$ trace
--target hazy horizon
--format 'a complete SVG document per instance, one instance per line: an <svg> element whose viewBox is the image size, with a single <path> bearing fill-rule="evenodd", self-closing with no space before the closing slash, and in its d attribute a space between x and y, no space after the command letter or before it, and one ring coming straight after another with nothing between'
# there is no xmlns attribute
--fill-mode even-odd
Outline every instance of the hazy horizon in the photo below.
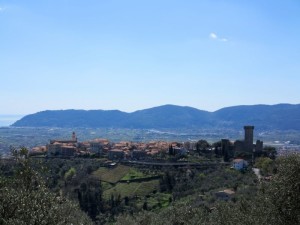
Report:
<svg viewBox="0 0 300 225"><path fill-rule="evenodd" d="M100 110L108 110L106 111L114 110L118 110L127 113L132 113L141 110L149 109L162 106L170 105L182 107L189 107L209 112L214 112L219 110L225 108L240 106L248 106L261 105L265 105L270 106L283 104L296 105L300 104L300 102L298 103L292 103L280 102L282 103L268 104L253 104L245 105L247 104L236 105L232 105L226 106L212 110L208 110L204 108L197 108L192 106L186 105L182 105L168 104L156 105L145 108L142 108L136 109L132 111L127 111L116 108L107 109L95 108L87 109L79 108L75 108L55 109L45 109L38 111L22 114L0 114L0 126L1 124L1 117L5 119L2 120L8 120L11 118L19 118L23 117L27 115L50 110L50 111L61 110L83 110L87 111Z"/></svg>

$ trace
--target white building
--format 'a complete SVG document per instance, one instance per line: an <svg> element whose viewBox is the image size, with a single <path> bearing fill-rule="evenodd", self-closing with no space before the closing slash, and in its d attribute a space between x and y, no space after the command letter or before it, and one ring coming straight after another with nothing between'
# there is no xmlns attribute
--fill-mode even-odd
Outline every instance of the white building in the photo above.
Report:
<svg viewBox="0 0 300 225"><path fill-rule="evenodd" d="M234 158L232 167L237 170L241 170L247 167L248 166L248 162L243 159L235 159Z"/></svg>

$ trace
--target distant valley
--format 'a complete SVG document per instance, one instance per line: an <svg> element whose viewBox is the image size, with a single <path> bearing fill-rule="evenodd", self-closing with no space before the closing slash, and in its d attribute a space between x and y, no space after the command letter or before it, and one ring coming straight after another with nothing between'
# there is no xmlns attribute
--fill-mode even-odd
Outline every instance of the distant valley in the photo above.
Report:
<svg viewBox="0 0 300 225"><path fill-rule="evenodd" d="M240 106L235 106L223 108L214 112L210 112L190 107L171 105L165 105L137 111L130 113L123 112L118 110L48 110L25 116L13 124L14 127L52 127L71 128L75 127L98 128L121 128L144 129L161 129L165 128L172 129L192 129L199 128L204 129L208 128L221 129L236 129L240 130L245 124L250 124L259 127L260 130L300 130L300 104L293 105L291 104L279 104L275 105L262 105Z"/></svg>

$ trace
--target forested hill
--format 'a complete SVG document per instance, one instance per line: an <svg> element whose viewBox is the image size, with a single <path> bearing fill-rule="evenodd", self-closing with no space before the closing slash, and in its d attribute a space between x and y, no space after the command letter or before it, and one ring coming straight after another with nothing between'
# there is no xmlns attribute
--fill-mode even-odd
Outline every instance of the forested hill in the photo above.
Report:
<svg viewBox="0 0 300 225"><path fill-rule="evenodd" d="M156 128L154 129L163 128L227 128L238 129L247 124L258 126L262 129L273 130L273 129L284 130L300 130L300 104L295 105L289 104L280 104L276 105L264 105L236 106L224 108L214 112L203 111L195 108L172 105L166 105L137 111L130 113L123 112L118 110L62 110L44 111L26 116L14 123L12 126L19 127L75 127L104 128Z"/></svg>

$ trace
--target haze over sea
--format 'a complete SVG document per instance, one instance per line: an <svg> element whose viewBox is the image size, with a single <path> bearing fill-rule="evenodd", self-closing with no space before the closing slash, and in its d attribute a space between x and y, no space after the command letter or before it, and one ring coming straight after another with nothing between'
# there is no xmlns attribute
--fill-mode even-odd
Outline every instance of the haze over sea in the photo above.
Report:
<svg viewBox="0 0 300 225"><path fill-rule="evenodd" d="M3 126L8 126L12 124L23 117L23 115L0 115L0 127Z"/></svg>

